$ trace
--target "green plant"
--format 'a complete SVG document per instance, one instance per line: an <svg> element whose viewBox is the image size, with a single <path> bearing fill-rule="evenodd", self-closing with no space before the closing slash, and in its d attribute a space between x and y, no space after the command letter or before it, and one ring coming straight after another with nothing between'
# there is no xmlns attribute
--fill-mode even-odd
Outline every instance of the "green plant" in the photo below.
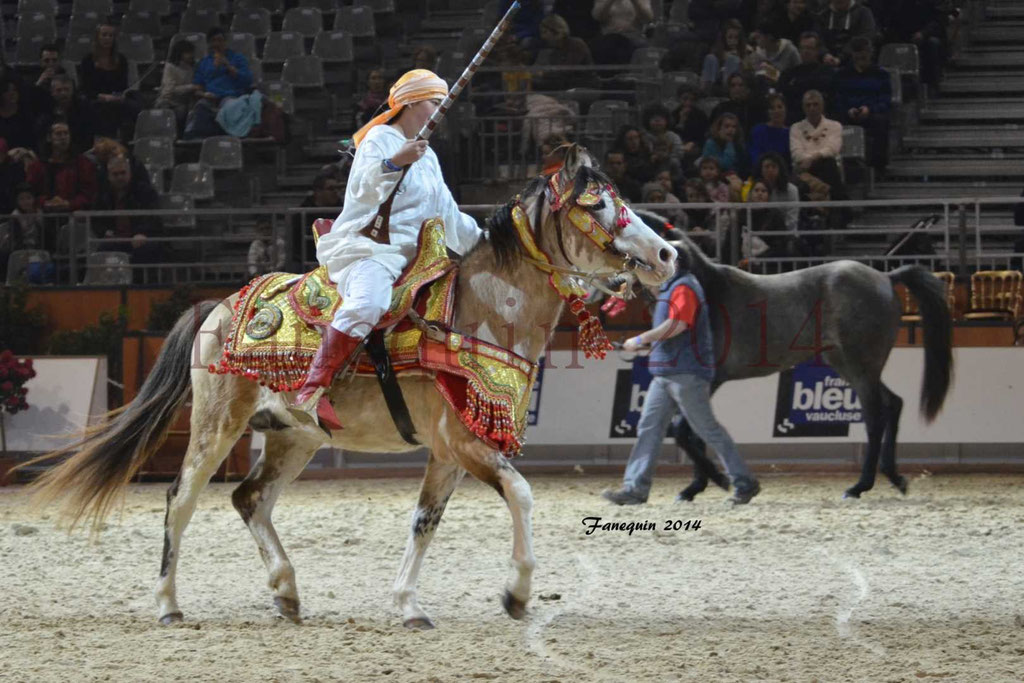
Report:
<svg viewBox="0 0 1024 683"><path fill-rule="evenodd" d="M54 355L107 355L113 364L120 357L123 338L127 327L127 309L123 306L118 308L117 313L105 312L100 314L97 324L87 326L80 330L61 331L54 334L50 342L50 353Z"/></svg>
<svg viewBox="0 0 1024 683"><path fill-rule="evenodd" d="M38 308L27 308L28 288L23 285L4 287L0 296L0 348L10 349L14 353L19 355L38 354L41 350L41 340L48 325L47 313Z"/></svg>
<svg viewBox="0 0 1024 683"><path fill-rule="evenodd" d="M169 298L153 304L147 322L147 330L151 332L169 332L182 313L192 307L196 301L194 289L190 286L185 286L174 289Z"/></svg>

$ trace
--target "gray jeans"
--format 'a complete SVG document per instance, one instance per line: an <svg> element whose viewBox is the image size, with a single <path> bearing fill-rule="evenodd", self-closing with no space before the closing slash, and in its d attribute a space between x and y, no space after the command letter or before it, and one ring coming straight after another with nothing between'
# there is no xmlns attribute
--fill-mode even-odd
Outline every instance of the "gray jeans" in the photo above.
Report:
<svg viewBox="0 0 1024 683"><path fill-rule="evenodd" d="M732 439L713 414L710 399L710 381L687 373L653 377L646 395L637 429L638 436L627 463L624 478L624 487L645 500L650 490L654 473L668 425L677 410L681 410L696 434L714 449L734 486L744 486L753 479L749 470L740 456Z"/></svg>

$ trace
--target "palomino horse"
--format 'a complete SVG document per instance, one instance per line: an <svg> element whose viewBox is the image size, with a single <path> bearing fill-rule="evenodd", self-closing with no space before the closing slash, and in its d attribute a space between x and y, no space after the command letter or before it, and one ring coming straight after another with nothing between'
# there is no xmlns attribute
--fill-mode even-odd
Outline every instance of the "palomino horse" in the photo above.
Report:
<svg viewBox="0 0 1024 683"><path fill-rule="evenodd" d="M73 522L87 515L98 525L126 484L161 443L179 406L192 394L191 437L179 475L168 491L163 556L156 593L159 620L166 624L183 619L176 599L175 576L183 532L193 513L199 494L248 425L267 433L265 451L232 495L233 503L253 535L267 570L275 604L282 617L299 621L299 598L293 569L270 519L276 499L322 444L364 452L399 452L413 449L396 430L375 378L358 376L333 386L330 397L345 428L328 438L320 428L297 419L288 409L293 393L276 393L234 374L212 374L207 368L219 360L238 292L222 304L204 302L197 320L191 311L177 322L137 397L70 450L76 453L44 474L35 485L42 501L60 500ZM512 350L533 363L539 358L561 314L563 300L548 283L554 269L575 276L610 274L632 268L643 283L655 285L674 275L676 251L617 198L608 178L593 167L589 153L575 146L567 149L565 165L556 177L531 181L519 201L535 243L550 258L550 267L525 253L523 242L513 223L511 204L497 211L488 223L488 236L460 262L454 329L474 330L477 339ZM421 562L449 498L466 471L496 489L511 511L514 534L511 573L502 602L513 619L524 616L535 563L531 529L532 489L505 456L476 438L439 394L428 376L402 376L400 382L417 435L430 452L393 594L407 627L432 627L430 619L418 603L416 585ZM605 245L594 239L595 227L609 237ZM566 190L558 195L549 185Z"/></svg>
<svg viewBox="0 0 1024 683"><path fill-rule="evenodd" d="M859 481L845 492L845 497L857 497L874 486L876 467L902 492L906 493L907 481L896 472L895 447L903 400L882 382L881 375L898 332L902 307L893 285L901 283L917 298L923 321L925 368L920 397L920 411L929 422L939 413L950 385L952 369L951 339L952 325L943 283L919 266L905 266L885 274L856 261L842 260L782 274L759 275L711 262L697 246L679 231L673 231L681 269L690 269L704 288L715 340L716 368L712 391L727 381L774 374L816 357L833 368L852 386L861 401L868 440L866 455ZM709 478L727 488L727 481L706 457L703 445L685 426L676 439L695 462L695 479L679 496L689 501L706 487ZM643 211L649 223L656 225L658 217Z"/></svg>

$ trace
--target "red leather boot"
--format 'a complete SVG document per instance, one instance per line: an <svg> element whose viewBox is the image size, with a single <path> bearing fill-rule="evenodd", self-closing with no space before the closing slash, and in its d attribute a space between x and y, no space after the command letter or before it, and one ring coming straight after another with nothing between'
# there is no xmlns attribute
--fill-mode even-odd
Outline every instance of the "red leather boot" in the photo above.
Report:
<svg viewBox="0 0 1024 683"><path fill-rule="evenodd" d="M295 399L294 406L304 408L318 389L324 389L316 405L316 414L322 425L332 429L341 429L342 427L330 402L326 392L330 387L338 371L343 368L362 342L362 338L350 336L328 325L320 346L313 360L308 374Z"/></svg>

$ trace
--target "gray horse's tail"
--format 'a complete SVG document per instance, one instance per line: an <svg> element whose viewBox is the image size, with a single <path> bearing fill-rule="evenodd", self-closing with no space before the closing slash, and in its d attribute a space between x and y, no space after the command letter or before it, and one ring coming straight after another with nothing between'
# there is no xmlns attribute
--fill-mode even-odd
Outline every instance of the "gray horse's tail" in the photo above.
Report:
<svg viewBox="0 0 1024 683"><path fill-rule="evenodd" d="M952 373L952 320L946 297L945 284L920 265L900 267L888 274L892 282L903 284L916 299L922 318L925 355L925 372L922 384L920 403L921 412L929 422L936 417L942 406L950 385Z"/></svg>
<svg viewBox="0 0 1024 683"><path fill-rule="evenodd" d="M219 302L205 301L186 312L179 318L166 339L155 365L135 398L129 404L107 414L100 424L85 431L79 440L66 447L31 460L20 467L46 461L72 453L67 459L42 474L31 486L34 491L34 502L41 506L59 500L62 516L68 519L72 528L84 517L91 517L93 530L97 530L126 485L162 443L179 409L190 392L191 357L194 339L202 323Z"/></svg>

